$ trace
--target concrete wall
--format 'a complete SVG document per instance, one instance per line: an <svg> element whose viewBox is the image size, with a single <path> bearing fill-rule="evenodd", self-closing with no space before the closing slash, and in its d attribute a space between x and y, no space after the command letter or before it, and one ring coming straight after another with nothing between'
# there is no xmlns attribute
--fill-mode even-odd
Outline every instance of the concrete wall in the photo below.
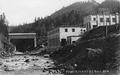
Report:
<svg viewBox="0 0 120 75"><path fill-rule="evenodd" d="M60 41L59 36L60 38L59 28L55 28L57 29L52 30L49 32L48 33L48 47L51 48L59 47L60 45Z"/></svg>

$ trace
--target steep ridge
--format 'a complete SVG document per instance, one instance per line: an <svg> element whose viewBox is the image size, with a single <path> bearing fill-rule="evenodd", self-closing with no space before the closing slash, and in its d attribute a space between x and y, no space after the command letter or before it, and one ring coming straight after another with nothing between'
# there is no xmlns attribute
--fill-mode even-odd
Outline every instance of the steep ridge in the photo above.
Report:
<svg viewBox="0 0 120 75"><path fill-rule="evenodd" d="M89 12L95 9L99 4L96 2L92 3L94 2L77 2L75 3L74 3L69 6L63 8L57 11L50 16L53 18L54 18L60 15L71 12L72 10L79 11L80 11L80 14L84 14Z"/></svg>

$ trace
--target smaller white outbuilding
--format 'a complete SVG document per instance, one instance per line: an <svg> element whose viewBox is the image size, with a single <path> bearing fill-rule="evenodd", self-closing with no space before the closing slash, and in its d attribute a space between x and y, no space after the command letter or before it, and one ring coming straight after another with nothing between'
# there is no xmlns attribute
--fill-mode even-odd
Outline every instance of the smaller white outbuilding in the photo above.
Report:
<svg viewBox="0 0 120 75"><path fill-rule="evenodd" d="M68 36L67 39L67 44L71 45L69 44L75 44L77 40L81 38L81 36Z"/></svg>

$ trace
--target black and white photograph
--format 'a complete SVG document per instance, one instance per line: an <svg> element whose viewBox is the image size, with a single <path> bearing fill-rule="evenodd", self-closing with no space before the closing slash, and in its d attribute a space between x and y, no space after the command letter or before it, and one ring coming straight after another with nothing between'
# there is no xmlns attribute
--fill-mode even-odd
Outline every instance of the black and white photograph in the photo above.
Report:
<svg viewBox="0 0 120 75"><path fill-rule="evenodd" d="M0 0L0 75L120 75L120 0Z"/></svg>

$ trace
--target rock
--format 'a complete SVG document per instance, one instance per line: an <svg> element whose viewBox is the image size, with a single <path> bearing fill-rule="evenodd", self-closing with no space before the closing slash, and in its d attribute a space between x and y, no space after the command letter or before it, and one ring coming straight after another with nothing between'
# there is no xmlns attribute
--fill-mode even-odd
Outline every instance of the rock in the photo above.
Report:
<svg viewBox="0 0 120 75"><path fill-rule="evenodd" d="M28 59L26 59L25 62L28 63L31 61Z"/></svg>

